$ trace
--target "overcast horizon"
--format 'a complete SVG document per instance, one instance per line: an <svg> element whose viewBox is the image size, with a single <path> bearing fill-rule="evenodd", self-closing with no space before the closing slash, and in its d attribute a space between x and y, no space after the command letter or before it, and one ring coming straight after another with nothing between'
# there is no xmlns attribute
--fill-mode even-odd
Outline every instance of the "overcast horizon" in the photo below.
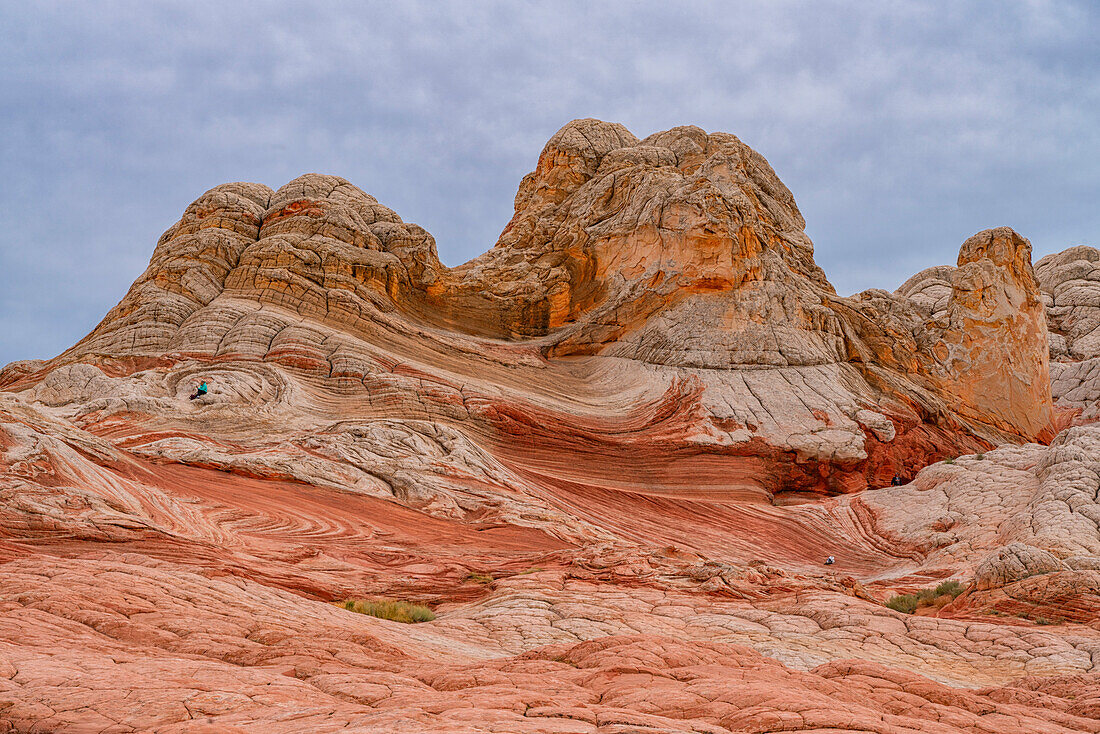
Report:
<svg viewBox="0 0 1100 734"><path fill-rule="evenodd" d="M2 79L0 226L0 366L12 360L52 357L80 339L115 305L145 268L159 237L202 192L225 181L256 181L275 188L309 171L341 175L435 236L442 261L457 265L490 248L511 215L515 189L551 135L571 119L593 117L622 123L639 137L683 123L735 134L766 157L799 204L820 265L841 295L875 287L892 290L923 267L954 262L961 242L979 230L1007 224L1032 241L1035 259L1076 244L1100 244L1100 2L880 2L771 2L742 3L452 3L448 2L289 4L44 4L0 7Z"/></svg>

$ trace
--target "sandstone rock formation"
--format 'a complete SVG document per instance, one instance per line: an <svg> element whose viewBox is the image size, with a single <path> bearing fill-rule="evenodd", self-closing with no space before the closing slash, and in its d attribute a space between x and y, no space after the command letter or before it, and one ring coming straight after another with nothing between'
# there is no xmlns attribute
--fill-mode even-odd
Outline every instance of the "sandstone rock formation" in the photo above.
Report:
<svg viewBox="0 0 1100 734"><path fill-rule="evenodd" d="M1092 248L1075 248L1031 266L1029 243L1008 228L984 231L964 242L957 268L932 267L893 292L838 296L818 266L793 197L761 156L733 136L684 126L639 140L620 125L580 119L555 134L518 190L513 217L488 253L452 270L439 263L432 237L341 178L307 174L275 191L258 184L224 184L201 196L160 239L146 272L90 335L54 360L14 362L0 374L0 731L79 731L956 732L1100 732L1100 446L1091 340L1100 324ZM375 597L416 600L436 608L437 620L409 626L352 613L330 602ZM902 615L881 602L951 577L970 589L932 614ZM210 392L188 401L201 380Z"/></svg>
<svg viewBox="0 0 1100 734"><path fill-rule="evenodd" d="M933 352L948 390L961 399L963 409L979 408L981 418L996 421L1009 430L1017 429L1028 437L1040 437L1050 427L1052 417L1045 316L1031 262L1031 244L1007 227L975 234L962 245L953 278L953 288L942 330L933 330Z"/></svg>
<svg viewBox="0 0 1100 734"><path fill-rule="evenodd" d="M1025 241L1006 258L964 251L1000 295L982 299L974 283L957 286L950 326L927 324L918 304L880 291L839 298L816 265L794 199L760 155L731 135L680 127L639 141L619 125L581 119L553 136L517 195L515 215L489 253L453 270L440 265L432 238L347 182L332 176L306 175L274 192L258 184L227 184L200 197L162 238L146 273L90 336L42 369L45 375L72 363L93 362L119 373L191 360L274 364L299 369L373 395L393 387L403 401L412 392L386 375L396 363L432 377L436 405L416 409L474 423L484 439L547 464L567 449L589 459L580 476L592 477L625 453L648 468L652 489L679 493L679 477L690 471L701 490L770 496L778 492L844 493L912 474L932 458L1021 438L1046 437L1051 408L1042 360L1047 338L1034 311L1017 323L1002 314L1034 296ZM470 412L471 403L501 398L508 409ZM1006 353L1012 360L968 358ZM931 352L951 343L951 355Z"/></svg>
<svg viewBox="0 0 1100 734"><path fill-rule="evenodd" d="M1090 421L1100 417L1097 406L1100 395L1096 381L1100 374L1100 310L1096 296L1100 295L1100 253L1093 247L1077 246L1044 258L1036 264L1036 271L1043 293L1050 333L1052 392L1059 406L1078 414L1081 421Z"/></svg>

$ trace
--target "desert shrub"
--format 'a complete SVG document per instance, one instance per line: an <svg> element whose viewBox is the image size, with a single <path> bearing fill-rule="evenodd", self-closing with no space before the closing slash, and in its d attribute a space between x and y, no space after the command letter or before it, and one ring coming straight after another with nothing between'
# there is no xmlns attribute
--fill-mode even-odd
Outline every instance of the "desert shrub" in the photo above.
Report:
<svg viewBox="0 0 1100 734"><path fill-rule="evenodd" d="M426 622L435 619L436 615L428 607L404 601L384 600L346 600L343 604L343 608L350 611L404 623L413 623Z"/></svg>
<svg viewBox="0 0 1100 734"><path fill-rule="evenodd" d="M956 460L952 457L950 457L944 460L945 465L946 464L954 464Z"/></svg>
<svg viewBox="0 0 1100 734"><path fill-rule="evenodd" d="M985 457L984 453L979 453L974 456L978 460L983 460L986 458Z"/></svg>
<svg viewBox="0 0 1100 734"><path fill-rule="evenodd" d="M937 587L923 589L914 594L896 595L886 602L887 607L906 614L914 614L919 607L935 607L939 608L945 606L965 591L965 587L957 581L953 580L941 582Z"/></svg>
<svg viewBox="0 0 1100 734"><path fill-rule="evenodd" d="M919 606L930 606L935 601L936 597L935 590L931 588L927 588L918 591L915 595Z"/></svg>
<svg viewBox="0 0 1100 734"><path fill-rule="evenodd" d="M466 581L487 585L492 583L494 580L492 576L478 573L469 573L465 578Z"/></svg>
<svg viewBox="0 0 1100 734"><path fill-rule="evenodd" d="M913 594L907 594L905 595L895 595L886 602L887 607L896 611L908 614L912 614L916 611L918 604L917 596Z"/></svg>
<svg viewBox="0 0 1100 734"><path fill-rule="evenodd" d="M947 580L939 584L934 590L934 595L937 597L945 595L950 595L952 599L956 598L965 591L965 587L957 580Z"/></svg>

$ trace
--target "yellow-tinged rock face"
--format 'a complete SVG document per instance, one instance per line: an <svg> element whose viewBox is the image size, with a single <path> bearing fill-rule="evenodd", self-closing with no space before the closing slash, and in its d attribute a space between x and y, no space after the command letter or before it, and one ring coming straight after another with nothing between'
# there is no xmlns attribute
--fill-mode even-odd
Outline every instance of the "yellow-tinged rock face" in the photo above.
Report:
<svg viewBox="0 0 1100 734"><path fill-rule="evenodd" d="M932 328L940 336L933 350L936 363L932 369L959 403L959 411L1029 439L1043 438L1051 426L1053 414L1049 373L1049 342L1045 313L1031 262L1031 243L1009 228L999 228L975 234L962 245L953 279L953 289L947 309L946 323Z"/></svg>

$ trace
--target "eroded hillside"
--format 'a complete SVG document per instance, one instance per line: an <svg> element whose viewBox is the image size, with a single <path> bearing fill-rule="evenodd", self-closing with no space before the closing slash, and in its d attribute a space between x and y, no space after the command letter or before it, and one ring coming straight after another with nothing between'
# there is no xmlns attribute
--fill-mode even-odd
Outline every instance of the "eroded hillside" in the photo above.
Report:
<svg viewBox="0 0 1100 734"><path fill-rule="evenodd" d="M1100 731L1100 429L1095 427L1100 351L1100 252L1077 246L1032 265L1029 241L1007 227L984 231L962 243L957 267L930 267L898 289L839 297L819 268L793 197L761 156L732 135L682 127L638 139L620 125L580 119L555 134L518 188L514 216L489 252L453 270L440 264L431 236L339 177L305 174L274 192L261 184L229 183L203 194L160 239L146 272L91 334L54 360L11 363L0 374L0 719L13 731L55 731L992 732ZM413 626L354 613L331 602L382 598L415 601L434 608L436 620ZM967 590L906 615L883 602L954 578Z"/></svg>

